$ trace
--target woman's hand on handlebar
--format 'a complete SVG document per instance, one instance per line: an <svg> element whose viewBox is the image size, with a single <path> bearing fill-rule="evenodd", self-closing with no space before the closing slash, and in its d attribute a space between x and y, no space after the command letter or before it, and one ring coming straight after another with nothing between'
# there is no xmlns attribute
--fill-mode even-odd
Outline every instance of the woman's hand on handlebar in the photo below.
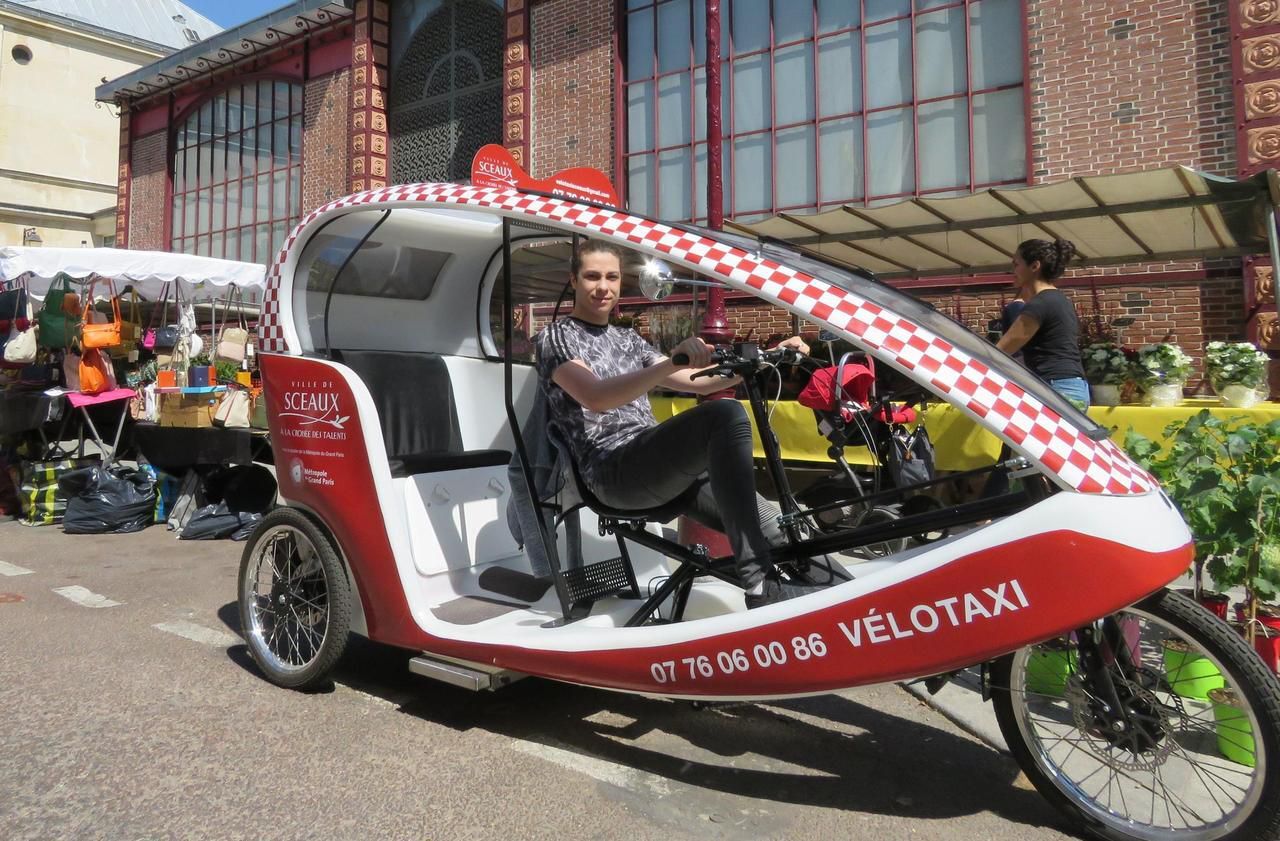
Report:
<svg viewBox="0 0 1280 841"><path fill-rule="evenodd" d="M782 348L789 348L797 351L803 355L809 355L810 351L810 346L798 335L787 338L776 346Z"/></svg>
<svg viewBox="0 0 1280 841"><path fill-rule="evenodd" d="M689 337L674 348L670 357L673 364L678 368L705 368L711 365L714 348L698 337Z"/></svg>

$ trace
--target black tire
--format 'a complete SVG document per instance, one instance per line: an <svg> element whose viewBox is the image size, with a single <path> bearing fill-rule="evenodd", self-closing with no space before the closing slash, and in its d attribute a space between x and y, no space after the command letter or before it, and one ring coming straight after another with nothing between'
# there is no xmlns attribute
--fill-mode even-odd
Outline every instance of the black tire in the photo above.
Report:
<svg viewBox="0 0 1280 841"><path fill-rule="evenodd" d="M1126 708L1145 716L1146 724L1125 726L1097 716L1099 695L1076 670L1075 645L1069 637L1007 655L993 664L991 680L995 714L1009 749L1037 790L1090 836L1113 841L1154 838L1238 841L1280 838L1280 684L1238 632L1188 599L1166 589L1117 614L1117 628L1132 629L1125 643L1145 667L1123 686L1132 693ZM1212 708L1186 691L1184 679L1169 680L1166 655L1159 650L1166 639L1178 639L1215 664L1229 688L1234 690L1251 729L1253 766L1226 757L1214 733ZM1066 650L1065 679L1059 678L1061 691L1046 682L1043 664L1032 680L1032 657ZM1091 782L1083 773L1086 762L1094 762L1108 774ZM1065 728L1066 737L1043 738L1055 728ZM1033 707L1043 710L1041 724L1033 725ZM1150 792L1150 811L1143 807L1141 791ZM1101 805L1101 779L1105 779L1107 806ZM1083 789L1100 787L1096 799Z"/></svg>
<svg viewBox="0 0 1280 841"><path fill-rule="evenodd" d="M305 690L327 685L330 673L343 654L350 634L351 594L346 571L331 540L310 517L295 509L279 508L267 514L254 531L242 555L238 584L241 625L251 657L270 681L284 687Z"/></svg>

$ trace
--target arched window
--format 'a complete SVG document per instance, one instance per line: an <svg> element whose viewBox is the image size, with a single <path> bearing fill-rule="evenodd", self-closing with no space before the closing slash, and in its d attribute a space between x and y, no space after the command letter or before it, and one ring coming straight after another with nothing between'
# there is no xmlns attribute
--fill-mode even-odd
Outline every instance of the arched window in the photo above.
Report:
<svg viewBox="0 0 1280 841"><path fill-rule="evenodd" d="M501 141L503 11L495 0L445 0L417 28L392 73L389 114L391 179L396 183L461 180L469 177L471 160L479 147Z"/></svg>
<svg viewBox="0 0 1280 841"><path fill-rule="evenodd" d="M268 264L301 214L303 86L282 81L257 81L226 89L196 108L176 130L174 141L171 249L179 252Z"/></svg>

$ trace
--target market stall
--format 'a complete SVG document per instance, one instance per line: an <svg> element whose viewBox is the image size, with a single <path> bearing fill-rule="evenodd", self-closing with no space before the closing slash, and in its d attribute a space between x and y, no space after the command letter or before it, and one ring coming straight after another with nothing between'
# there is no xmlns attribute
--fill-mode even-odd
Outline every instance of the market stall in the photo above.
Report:
<svg viewBox="0 0 1280 841"><path fill-rule="evenodd" d="M105 473L123 455L139 454L141 463L181 472L214 459L223 462L271 461L265 431L250 430L256 389L250 325L255 320L266 271L261 265L180 254L109 249L57 249L2 247L0 255L0 441L6 461L18 465L30 524L59 522L63 506L53 489L62 474L90 466ZM62 446L69 438L78 440L74 448Z"/></svg>

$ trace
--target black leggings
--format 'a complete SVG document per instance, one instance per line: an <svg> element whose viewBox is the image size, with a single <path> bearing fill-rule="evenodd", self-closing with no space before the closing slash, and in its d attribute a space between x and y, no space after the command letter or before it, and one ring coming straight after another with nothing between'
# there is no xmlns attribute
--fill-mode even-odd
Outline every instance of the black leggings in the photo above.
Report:
<svg viewBox="0 0 1280 841"><path fill-rule="evenodd" d="M743 583L750 588L765 574L770 547L786 542L776 521L779 510L755 492L751 426L743 406L735 399L704 402L645 431L615 451L597 466L590 490L604 503L620 509L646 509L661 506L680 496L697 480L707 477L685 514L699 523L727 534Z"/></svg>

